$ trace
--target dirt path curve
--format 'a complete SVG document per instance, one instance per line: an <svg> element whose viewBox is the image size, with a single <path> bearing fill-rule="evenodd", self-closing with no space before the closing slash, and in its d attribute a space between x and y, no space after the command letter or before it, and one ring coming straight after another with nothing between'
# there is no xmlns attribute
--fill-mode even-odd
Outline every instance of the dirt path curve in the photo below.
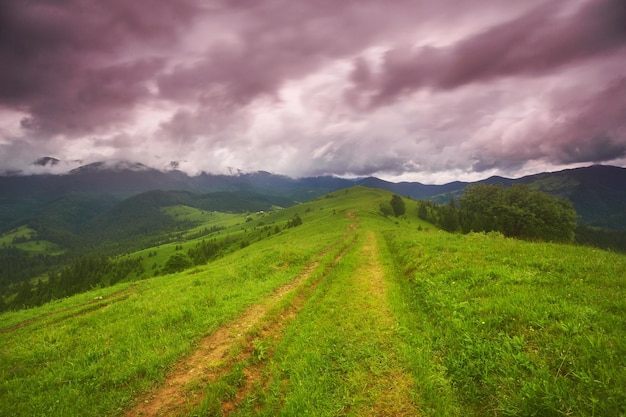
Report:
<svg viewBox="0 0 626 417"><path fill-rule="evenodd" d="M414 385L412 378L402 365L399 358L398 345L398 337L395 333L397 327L387 298L388 286L376 236L373 232L365 231L358 240L361 244L358 258L360 262L347 280L351 295L334 308L347 309L350 313L346 314L347 320L357 319L359 325L345 327L345 336L355 343L367 345L371 352L363 353L362 358L366 360L376 357L381 363L371 368L364 363L351 377L363 378L361 371L369 368L371 373L363 380L355 384L361 387L351 395L359 399L352 405L340 413L355 416L421 416L421 411L413 400ZM253 387L267 392L272 378L263 370L267 363L262 362L247 369L245 384L237 393L232 400L222 404L222 415L228 416L246 402L246 395L254 395ZM336 258L333 264L337 265L342 260L343 254ZM292 306L305 303L303 299L301 303L295 302ZM366 333L375 339L367 339ZM261 406L257 411L263 411Z"/></svg>
<svg viewBox="0 0 626 417"><path fill-rule="evenodd" d="M371 390L374 394L374 401L372 406L352 410L352 414L368 416L417 416L421 414L412 401L413 381L406 371L402 368L394 354L392 353L394 344L391 343L388 358L388 371L380 375L372 375L373 385ZM375 311L378 317L377 321L384 330L382 335L390 341L394 339L395 322L387 298L387 285L383 267L381 261L376 235L371 231L367 231L362 249L362 256L363 262L356 270L354 276L355 290L362 291L367 294L367 307Z"/></svg>
<svg viewBox="0 0 626 417"><path fill-rule="evenodd" d="M175 365L160 388L139 398L134 408L126 412L126 417L139 416L167 416L185 414L202 402L202 390L195 392L191 387L205 386L215 381L231 369L234 364L244 361L251 353L246 338L249 333L261 324L265 327L261 331L266 335L281 327L286 319L295 316L304 303L298 296L278 322L265 323L264 319L267 314L293 291L300 291L320 264L323 257L332 250L332 246L316 256L317 260L312 262L303 269L296 278L275 290L272 294L260 302L252 306L238 318L222 327L201 341L197 349L189 356L184 358ZM334 265L347 249L343 249L333 263ZM352 245L354 241L347 245Z"/></svg>
<svg viewBox="0 0 626 417"><path fill-rule="evenodd" d="M27 326L35 326L40 327L45 326L49 326L73 317L77 317L127 299L130 295L140 284L136 283L121 290L105 296L98 297L92 300L88 300L81 304L49 312L5 328L0 328L0 334L4 333L8 333Z"/></svg>
<svg viewBox="0 0 626 417"><path fill-rule="evenodd" d="M273 357L275 344L284 337L285 330L294 319L316 291L318 285L341 260L351 247L357 242L357 237L347 234L343 237L346 245L340 252L336 254L332 262L321 270L318 276L313 281L309 281L309 285L303 285L298 288L295 296L288 307L281 311L281 319L274 323L270 326L266 326L260 333L258 340L272 340L272 348L268 351L267 356L264 360L255 363L246 367L243 371L246 377L244 382L231 399L227 400L222 403L222 415L227 416L237 409L244 398L251 393L255 385L261 383L267 389L270 382L263 370L267 364L268 360Z"/></svg>
<svg viewBox="0 0 626 417"><path fill-rule="evenodd" d="M139 399L135 407L127 412L125 416L164 416L177 415L185 412L191 403L199 402L201 398L193 398L193 393L185 387L194 382L199 382L205 385L217 379L223 371L225 359L229 351L239 343L243 343L247 331L251 330L272 307L290 292L306 281L309 276L319 264L319 260L310 264L293 280L280 287L262 302L251 307L234 321L218 329L212 334L201 341L196 351L176 364L161 387L155 391Z"/></svg>

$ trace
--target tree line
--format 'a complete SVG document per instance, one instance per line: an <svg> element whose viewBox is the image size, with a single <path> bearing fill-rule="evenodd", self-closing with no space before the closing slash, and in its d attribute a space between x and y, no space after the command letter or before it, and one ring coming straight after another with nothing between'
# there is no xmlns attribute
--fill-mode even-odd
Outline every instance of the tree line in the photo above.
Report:
<svg viewBox="0 0 626 417"><path fill-rule="evenodd" d="M187 253L179 252L172 254L163 267L161 271L155 271L156 275L160 272L165 274L179 272L197 265L201 265L225 255L227 253L247 247L255 236L259 240L280 232L281 228L277 225L272 229L270 226L262 224L265 226L254 233L247 234L239 239L231 239L230 235L219 241L215 238L208 241L204 239L193 247L188 249ZM303 224L302 219L297 212L284 225L283 230L297 227ZM266 236L264 232L268 232Z"/></svg>
<svg viewBox="0 0 626 417"><path fill-rule="evenodd" d="M113 285L133 274L140 277L144 272L141 257L135 258L128 258L113 260L101 255L85 255L77 259L69 265L54 271L49 271L46 279L37 279L34 283L30 280L24 280L14 285L13 291L15 295L12 299L6 300L0 294L0 311L11 309L18 310L23 308L41 305L52 300L69 296L95 288Z"/></svg>
<svg viewBox="0 0 626 417"><path fill-rule="evenodd" d="M507 188L500 185L477 184L468 186L457 204L452 198L449 204L441 206L427 201L418 201L418 217L439 226L443 229L452 232L500 232L505 236L519 239L561 242L573 242L577 225L577 214L571 202L553 197L546 193L531 189L525 185L517 184Z"/></svg>
<svg viewBox="0 0 626 417"><path fill-rule="evenodd" d="M520 239L568 242L622 252L626 252L626 231L612 230L591 227L577 223L578 217L570 201L555 198L545 193L531 189L523 185L515 185L509 188L498 185L470 185L457 204L452 197L447 205L439 205L429 201L418 201L418 217L436 225L447 231L467 233L473 231L497 231L506 236Z"/></svg>

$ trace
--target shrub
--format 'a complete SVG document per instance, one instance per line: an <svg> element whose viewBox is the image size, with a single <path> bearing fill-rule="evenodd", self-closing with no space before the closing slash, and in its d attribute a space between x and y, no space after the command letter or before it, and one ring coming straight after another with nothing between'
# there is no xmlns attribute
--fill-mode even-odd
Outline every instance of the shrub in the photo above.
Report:
<svg viewBox="0 0 626 417"><path fill-rule="evenodd" d="M173 273L182 271L193 266L193 263L189 256L183 253L177 252L170 257L165 264L163 269L164 273Z"/></svg>

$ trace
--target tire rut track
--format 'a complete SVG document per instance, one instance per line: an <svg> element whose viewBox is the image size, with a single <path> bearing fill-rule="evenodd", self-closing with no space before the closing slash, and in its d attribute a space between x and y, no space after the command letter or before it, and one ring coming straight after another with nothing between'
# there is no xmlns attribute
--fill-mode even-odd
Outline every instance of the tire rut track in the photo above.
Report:
<svg viewBox="0 0 626 417"><path fill-rule="evenodd" d="M6 328L0 329L0 334L8 333L32 325L52 325L71 318L80 316L85 314L108 306L124 300L130 297L129 293L140 285L138 282L122 290L115 292L104 297L99 297L76 306L69 307L51 312L29 319Z"/></svg>
<svg viewBox="0 0 626 417"><path fill-rule="evenodd" d="M377 387L373 390L378 394L372 407L354 411L356 415L395 416L418 416L422 414L413 402L412 393L414 389L414 382L409 373L396 360L390 359L390 369L377 377L372 376L372 380ZM381 324L388 330L387 337L393 338L394 319L387 298L388 290L380 257L376 235L369 230L365 235L365 241L362 251L364 262L356 272L355 276L361 289L367 293L376 303ZM388 357L393 358L394 354Z"/></svg>
<svg viewBox="0 0 626 417"><path fill-rule="evenodd" d="M341 260L344 256L356 242L356 235L335 257L331 263L321 272L320 276L305 289L306 284L302 285L299 289L294 299L286 309L282 312L278 321L271 326L264 329L256 340L264 341L268 340L279 341L281 340L287 327L297 316L299 312L306 304L311 297L315 292L319 284ZM262 361L257 362L243 370L245 376L245 380L243 384L235 394L233 399L222 402L222 412L223 416L227 416L237 409L242 400L253 391L255 386L259 383L266 387L271 382L263 373L267 360L273 356L275 343L273 343L271 350Z"/></svg>
<svg viewBox="0 0 626 417"><path fill-rule="evenodd" d="M375 234L371 232L365 232L359 240L362 244L360 251L362 262L355 270L353 276L354 290L364 294L366 303L359 308L373 309L376 318L371 323L381 330L380 336L387 342L383 344L388 350L383 360L388 364L382 372L369 375L369 390L372 396L351 410L343 410L346 414L374 416L421 416L421 410L413 400L414 382L412 376L403 366L399 359L393 351L395 326L392 312L387 300L388 288ZM272 376L267 371L268 362L272 360L275 346L282 338L286 329L315 292L315 287L310 294L299 294L284 314L292 318L279 323L268 332L263 333L258 340L269 340L272 347L263 360L251 364L243 370L244 378L230 399L222 402L221 415L226 416L233 414L241 407L245 407L250 397L261 392L267 392L273 381ZM322 274L326 276L340 262L342 258L356 243L356 236L351 244L342 251ZM322 282L323 276L312 285ZM262 411L261 405L256 411Z"/></svg>
<svg viewBox="0 0 626 417"><path fill-rule="evenodd" d="M345 238L343 242L345 246L311 287L311 291L304 291L310 278L321 264L321 259L338 244L334 244L316 256L316 260L305 267L294 279L275 290L272 294L259 303L252 306L235 320L219 328L213 333L202 340L194 352L177 363L166 378L164 383L154 392L141 396L133 408L126 412L126 417L139 416L167 416L187 413L198 406L203 399L202 395L188 388L195 385L205 386L214 382L231 370L236 364L244 362L250 358L254 350L253 342L260 337L249 337L260 326L257 332L264 339L281 333L288 320L292 319L314 291L316 285L336 263L355 241L346 243ZM285 311L273 320L266 316L294 291L298 292ZM249 376L242 392L248 384L252 387L255 377ZM225 402L222 408L227 412L230 406ZM232 357L228 357L239 350L239 353Z"/></svg>

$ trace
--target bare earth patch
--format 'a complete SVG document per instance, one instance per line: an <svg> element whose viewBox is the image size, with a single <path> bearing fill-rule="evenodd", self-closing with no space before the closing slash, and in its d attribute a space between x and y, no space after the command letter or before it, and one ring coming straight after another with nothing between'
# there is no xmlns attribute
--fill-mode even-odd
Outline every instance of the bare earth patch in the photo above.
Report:
<svg viewBox="0 0 626 417"><path fill-rule="evenodd" d="M200 402L201 398L185 387L199 384L205 385L215 380L225 372L228 352L239 344L243 343L247 331L251 330L272 307L284 297L304 282L320 263L316 262L307 266L295 279L280 287L260 304L255 304L233 322L218 329L212 334L201 341L196 351L176 364L167 377L162 386L155 391L139 399L135 407L127 412L125 416L169 416L183 413L191 406Z"/></svg>

